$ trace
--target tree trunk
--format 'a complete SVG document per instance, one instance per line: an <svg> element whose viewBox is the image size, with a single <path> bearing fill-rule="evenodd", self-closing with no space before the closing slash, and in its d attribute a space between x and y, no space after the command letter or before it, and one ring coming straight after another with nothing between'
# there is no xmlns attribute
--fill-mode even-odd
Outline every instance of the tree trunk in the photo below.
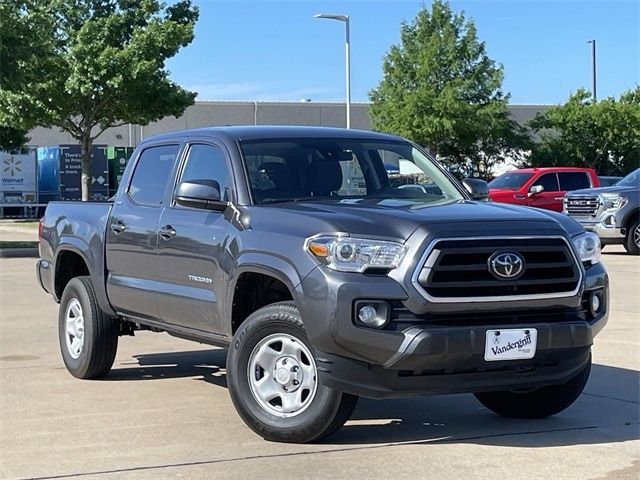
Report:
<svg viewBox="0 0 640 480"><path fill-rule="evenodd" d="M82 136L81 141L81 197L82 201L86 201L90 200L91 194L92 177L91 158L92 142L90 130Z"/></svg>

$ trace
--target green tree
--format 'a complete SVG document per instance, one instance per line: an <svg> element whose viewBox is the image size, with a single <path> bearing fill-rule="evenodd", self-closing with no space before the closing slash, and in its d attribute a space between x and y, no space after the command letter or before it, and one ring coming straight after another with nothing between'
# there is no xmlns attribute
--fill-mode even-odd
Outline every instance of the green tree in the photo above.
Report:
<svg viewBox="0 0 640 480"><path fill-rule="evenodd" d="M0 126L0 150L3 150L11 152L17 152L29 141L29 137L27 137L27 131L4 126Z"/></svg>
<svg viewBox="0 0 640 480"><path fill-rule="evenodd" d="M52 51L53 41L50 34L53 25L52 18L37 7L37 0L17 0L7 1L1 0L0 6L0 68L0 149L12 151L18 150L28 141L27 132L36 125L39 117L42 113L37 98L45 93L47 85L40 81L41 69L47 69L51 67L46 60Z"/></svg>
<svg viewBox="0 0 640 480"><path fill-rule="evenodd" d="M91 148L94 141L108 128L128 123L144 125L168 115L180 116L194 101L195 94L183 89L170 80L164 63L194 39L194 24L198 17L198 9L188 0L179 1L168 6L156 0L15 0L14 16L17 24L29 24L34 31L48 33L37 37L44 43L37 55L31 55L31 64L9 60L3 68L13 69L20 80L0 91L0 125L27 130L35 124L45 126L57 126L68 133L80 143L82 156L82 200L89 200L91 184ZM15 45L29 43L28 31L18 31L14 36Z"/></svg>
<svg viewBox="0 0 640 480"><path fill-rule="evenodd" d="M503 69L487 56L485 44L479 41L474 23L465 19L464 13L453 13L446 1L435 0L430 11L423 7L411 23L402 23L400 45L393 45L383 60L383 77L378 87L370 92L372 122L374 129L399 134L427 147L454 172L466 175L488 176L495 163L509 156L516 158L528 139L523 128L509 117L507 106L508 96L501 91Z"/></svg>
<svg viewBox="0 0 640 480"><path fill-rule="evenodd" d="M586 166L594 168L601 175L623 175L640 166L640 86L621 95L619 99L608 98L594 103L590 93L582 89L571 95L565 104L553 107L539 114L530 122L530 126L539 138L532 147L531 156L525 163L532 166Z"/></svg>

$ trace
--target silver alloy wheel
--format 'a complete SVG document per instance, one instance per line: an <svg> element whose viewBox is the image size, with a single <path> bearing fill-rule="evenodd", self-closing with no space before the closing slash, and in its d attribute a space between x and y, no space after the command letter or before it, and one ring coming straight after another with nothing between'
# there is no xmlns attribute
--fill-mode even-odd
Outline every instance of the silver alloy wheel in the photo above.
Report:
<svg viewBox="0 0 640 480"><path fill-rule="evenodd" d="M634 230L633 233L633 239L636 246L640 248L640 224L638 224Z"/></svg>
<svg viewBox="0 0 640 480"><path fill-rule="evenodd" d="M249 358L247 375L251 392L256 400L268 413L281 417L291 417L302 413L311 403L317 391L317 371L315 361L310 351L306 345L294 336L287 334L272 334L260 341L254 348Z"/></svg>
<svg viewBox="0 0 640 480"><path fill-rule="evenodd" d="M74 359L78 359L82 351L84 342L84 320L82 308L80 303L76 298L72 298L67 305L65 320L65 337L67 350L70 356Z"/></svg>

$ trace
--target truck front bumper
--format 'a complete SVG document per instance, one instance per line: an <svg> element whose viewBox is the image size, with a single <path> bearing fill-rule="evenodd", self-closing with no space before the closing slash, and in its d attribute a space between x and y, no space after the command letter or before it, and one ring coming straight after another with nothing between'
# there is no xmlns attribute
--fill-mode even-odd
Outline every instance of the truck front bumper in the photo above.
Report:
<svg viewBox="0 0 640 480"><path fill-rule="evenodd" d="M623 242L626 234L625 229L614 226L616 225L611 226L601 222L580 222L585 230L590 231L595 233L599 236L601 240L605 241L616 241Z"/></svg>
<svg viewBox="0 0 640 480"><path fill-rule="evenodd" d="M341 391L372 398L519 389L565 382L577 373L588 361L594 336L604 327L608 318L608 279L603 267L599 263L586 270L584 286L575 298L555 299L546 304L541 301L516 302L518 306L497 302L491 306L452 306L450 322L446 313L438 313L438 321L426 315L414 315L403 309L403 321L380 330L358 326L353 321L355 301L365 299L387 299L392 306L408 296L400 284L385 276L364 279L359 282L356 275L317 271L308 276L300 286L308 296L308 300L301 310L308 335L317 352L316 358L321 380L324 384ZM532 360L484 361L486 331L501 328L536 328L538 333L536 354ZM589 299L593 291L599 291L604 301L596 316L587 311ZM536 315L518 320L518 314L508 315L510 308L522 312L536 311ZM455 309L468 308L464 320ZM327 309L327 302L334 305L333 311ZM327 281L326 275L331 276L333 281Z"/></svg>
<svg viewBox="0 0 640 480"><path fill-rule="evenodd" d="M571 217L582 225L585 230L590 231L597 234L604 243L621 243L624 241L626 233L625 229L619 226L619 222L617 218L617 211L607 211L595 218L591 217Z"/></svg>
<svg viewBox="0 0 640 480"><path fill-rule="evenodd" d="M538 386L563 383L571 378L584 367L589 358L593 335L590 327L585 324L574 323L561 325L534 325L538 332L538 348L534 359L491 362L484 361L484 340L487 327L475 327L471 329L444 329L438 332L424 328L421 339L413 345L412 351L390 368L326 353L318 352L316 359L322 383L334 389L365 397L378 398L432 394L455 393L524 389ZM522 324L522 328L532 326Z"/></svg>

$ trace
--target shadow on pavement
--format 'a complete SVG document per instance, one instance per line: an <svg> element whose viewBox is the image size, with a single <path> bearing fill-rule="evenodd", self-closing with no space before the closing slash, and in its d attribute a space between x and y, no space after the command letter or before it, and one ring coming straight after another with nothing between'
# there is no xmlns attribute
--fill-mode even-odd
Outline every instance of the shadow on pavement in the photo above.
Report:
<svg viewBox="0 0 640 480"><path fill-rule="evenodd" d="M133 355L133 362L120 363L124 368L115 367L104 380L111 381L154 380L161 379L196 377L200 376L202 380L226 388L226 350L219 349L160 353Z"/></svg>
<svg viewBox="0 0 640 480"><path fill-rule="evenodd" d="M640 371L604 365L594 364L584 393L573 406L555 417L539 420L522 420L499 417L482 407L472 395L453 395L380 400L361 399L349 422L339 431L321 443L328 444L382 444L399 442L418 443L468 443L520 447L541 447L620 442L640 439ZM116 381L182 378L192 377L226 388L226 350L208 350L135 355L133 367L121 362L124 368L115 368L105 380Z"/></svg>

